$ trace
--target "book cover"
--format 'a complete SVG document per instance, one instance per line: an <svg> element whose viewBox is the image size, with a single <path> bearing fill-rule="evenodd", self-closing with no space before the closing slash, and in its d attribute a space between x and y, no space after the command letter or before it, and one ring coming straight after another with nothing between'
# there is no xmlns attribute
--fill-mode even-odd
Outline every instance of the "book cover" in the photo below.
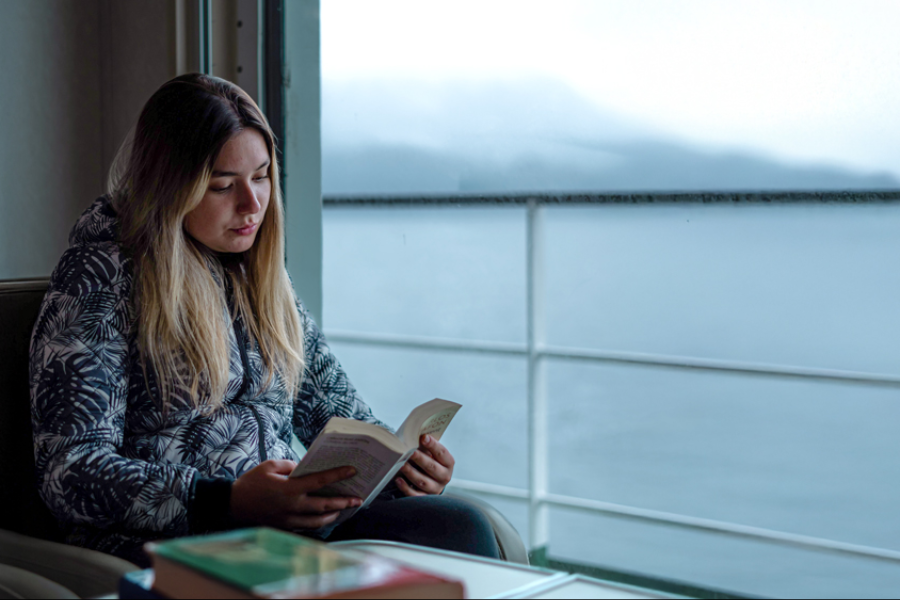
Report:
<svg viewBox="0 0 900 600"><path fill-rule="evenodd" d="M463 584L420 571L384 558L362 552L333 549L322 543L290 533L267 528L255 528L210 535L189 537L146 545L155 570L154 591L169 597L273 598L410 597L463 598Z"/></svg>

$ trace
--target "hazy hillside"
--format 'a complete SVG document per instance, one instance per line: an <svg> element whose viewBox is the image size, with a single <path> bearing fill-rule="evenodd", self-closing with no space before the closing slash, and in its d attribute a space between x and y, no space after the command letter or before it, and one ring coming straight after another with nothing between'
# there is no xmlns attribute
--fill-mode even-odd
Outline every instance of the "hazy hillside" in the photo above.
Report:
<svg viewBox="0 0 900 600"><path fill-rule="evenodd" d="M325 84L323 98L323 189L329 195L392 194L430 194L532 191L638 191L794 189L880 189L900 187L898 180L889 173L860 173L830 165L795 165L739 149L723 150L693 146L596 107L560 83L548 80L447 84L431 84L416 82Z"/></svg>

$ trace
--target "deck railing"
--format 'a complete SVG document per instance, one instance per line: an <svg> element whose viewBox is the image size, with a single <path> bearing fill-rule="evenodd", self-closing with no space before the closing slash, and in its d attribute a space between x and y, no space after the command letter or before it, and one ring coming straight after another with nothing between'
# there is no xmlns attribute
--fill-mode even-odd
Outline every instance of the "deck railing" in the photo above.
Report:
<svg viewBox="0 0 900 600"><path fill-rule="evenodd" d="M896 375L681 356L550 346L545 343L541 303L544 275L545 246L543 214L549 206L569 204L660 204L681 202L706 203L900 203L900 191L862 192L623 194L536 195L373 198L325 198L324 207L443 206L489 205L527 207L527 336L524 344L326 330L329 339L345 343L409 349L430 349L455 352L526 357L527 361L529 487L524 489L468 480L453 480L453 487L480 494L526 502L529 516L529 546L533 552L546 552L550 540L549 507L554 506L628 519L763 541L821 551L900 563L900 551L848 543L816 537L588 499L549 493L547 409L545 386L546 359L638 364L678 369L730 372L753 376L830 381L856 385L900 388L900 376Z"/></svg>

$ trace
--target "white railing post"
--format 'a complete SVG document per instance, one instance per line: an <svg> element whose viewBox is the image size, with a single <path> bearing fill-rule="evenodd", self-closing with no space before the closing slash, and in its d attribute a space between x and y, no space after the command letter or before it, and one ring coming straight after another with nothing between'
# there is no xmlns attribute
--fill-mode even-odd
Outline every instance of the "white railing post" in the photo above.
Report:
<svg viewBox="0 0 900 600"><path fill-rule="evenodd" d="M549 542L549 509L545 501L548 490L548 436L545 373L545 367L540 348L544 343L544 261L545 255L542 210L537 199L531 198L527 204L527 231L526 235L527 269L527 291L528 413L529 514L529 547L536 561L540 562L545 559Z"/></svg>

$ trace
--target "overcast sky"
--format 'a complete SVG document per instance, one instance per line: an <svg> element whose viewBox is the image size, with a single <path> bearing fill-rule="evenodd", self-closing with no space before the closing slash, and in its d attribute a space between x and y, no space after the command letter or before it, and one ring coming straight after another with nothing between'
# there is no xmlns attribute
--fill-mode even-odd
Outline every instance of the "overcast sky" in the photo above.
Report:
<svg viewBox="0 0 900 600"><path fill-rule="evenodd" d="M604 108L691 142L720 147L750 149L794 162L828 162L867 171L888 170L900 175L900 2L893 0L670 0L544 0L322 0L322 62L324 83L365 79L445 81L553 77L564 82Z"/></svg>

